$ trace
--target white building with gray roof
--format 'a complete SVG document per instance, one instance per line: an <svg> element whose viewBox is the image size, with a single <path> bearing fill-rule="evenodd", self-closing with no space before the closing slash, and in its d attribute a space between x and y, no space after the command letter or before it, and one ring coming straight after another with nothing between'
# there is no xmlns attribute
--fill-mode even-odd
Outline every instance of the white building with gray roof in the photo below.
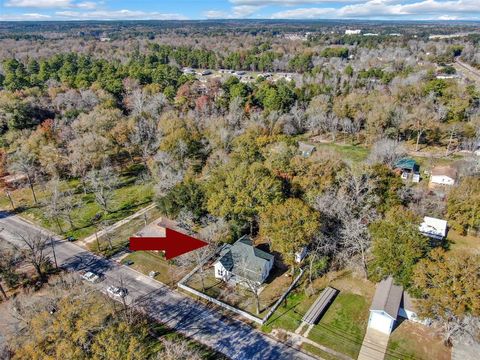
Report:
<svg viewBox="0 0 480 360"><path fill-rule="evenodd" d="M369 327L389 335L391 333L397 320L398 316L406 318L413 321L419 321L414 308L411 299L408 294L404 291L402 286L395 285L392 277L390 276L377 284L376 290L370 309L370 315L368 325Z"/></svg>
<svg viewBox="0 0 480 360"><path fill-rule="evenodd" d="M227 281L233 281L237 283L241 283L245 281L252 281L258 284L262 284L267 278L274 263L274 256L253 246L253 241L246 235L237 240L233 245L226 245L222 250L219 258L214 264L214 271L215 277Z"/></svg>

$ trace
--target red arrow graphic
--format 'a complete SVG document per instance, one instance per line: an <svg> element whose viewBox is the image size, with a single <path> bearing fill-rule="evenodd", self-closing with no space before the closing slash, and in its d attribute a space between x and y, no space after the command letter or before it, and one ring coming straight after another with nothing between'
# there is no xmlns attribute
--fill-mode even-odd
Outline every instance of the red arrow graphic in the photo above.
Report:
<svg viewBox="0 0 480 360"><path fill-rule="evenodd" d="M168 228L166 228L166 237L130 237L130 250L134 251L151 250L165 251L165 258L168 260L178 256L208 245L207 243L203 241L184 234Z"/></svg>

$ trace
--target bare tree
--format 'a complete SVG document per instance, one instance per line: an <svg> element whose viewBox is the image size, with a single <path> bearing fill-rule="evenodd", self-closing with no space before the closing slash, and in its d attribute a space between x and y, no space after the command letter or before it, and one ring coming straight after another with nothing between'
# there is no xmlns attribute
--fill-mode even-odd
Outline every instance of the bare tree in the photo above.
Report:
<svg viewBox="0 0 480 360"><path fill-rule="evenodd" d="M119 179L114 170L109 166L104 166L99 170L94 170L90 171L87 175L87 182L95 197L95 200L100 207L106 212L111 212L111 202L113 198L115 190L119 183Z"/></svg>
<svg viewBox="0 0 480 360"><path fill-rule="evenodd" d="M202 358L201 354L197 350L192 348L186 341L177 339L177 340L162 339L163 350L158 353L156 359L159 360L201 360Z"/></svg>
<svg viewBox="0 0 480 360"><path fill-rule="evenodd" d="M61 208L61 200L62 194L60 188L60 182L58 178L54 178L49 182L48 186L51 190L50 200L46 208L47 209L46 214L49 218L55 221L61 234L64 232L60 222L60 217L62 213Z"/></svg>
<svg viewBox="0 0 480 360"><path fill-rule="evenodd" d="M205 266L206 266L208 259L212 257L216 253L218 249L218 244L212 242L207 244L208 245L178 257L175 260L176 264L183 267L189 268L194 264L198 269L197 274L200 278L201 283L202 287L202 291L205 291L205 278L207 274ZM180 216L184 218L179 221L179 222L185 230L185 231L191 235L193 235L193 232L191 228L191 224L193 223L192 217L193 216L186 214ZM208 241L208 238L203 240Z"/></svg>
<svg viewBox="0 0 480 360"><path fill-rule="evenodd" d="M155 188L157 195L162 196L166 195L168 191L183 180L184 174L184 169L182 165L177 163L173 157L169 154L165 152L159 152L155 155L154 162L154 168L152 171L156 183Z"/></svg>
<svg viewBox="0 0 480 360"><path fill-rule="evenodd" d="M63 193L59 200L60 200L60 216L66 220L69 224L70 225L70 229L75 229L76 227L73 220L72 215L73 210L74 210L77 205L77 204L73 195L73 191L69 189Z"/></svg>
<svg viewBox="0 0 480 360"><path fill-rule="evenodd" d="M398 141L386 138L383 138L374 143L374 144L368 158L368 162L372 164L380 163L392 167L398 159L406 155L406 150L402 144Z"/></svg>
<svg viewBox="0 0 480 360"><path fill-rule="evenodd" d="M35 204L39 204L38 203L34 187L34 184L37 172L37 166L36 161L33 155L29 152L21 150L17 150L11 158L10 169L13 172L20 173L25 175L27 179L29 187L30 187Z"/></svg>
<svg viewBox="0 0 480 360"><path fill-rule="evenodd" d="M131 143L138 149L143 163L144 163L146 169L149 169L148 165L148 161L155 153L158 147L159 141L159 135L157 130L158 122L150 117L140 116L135 122L134 128L130 138Z"/></svg>
<svg viewBox="0 0 480 360"><path fill-rule="evenodd" d="M47 248L50 244L51 240L50 237L40 233L30 234L32 233L18 233L17 236L19 240L23 246L17 250L21 251L26 261L32 265L41 281L45 280L45 274L44 270L45 266L49 263L50 259L47 253Z"/></svg>
<svg viewBox="0 0 480 360"><path fill-rule="evenodd" d="M350 172L345 179L343 188L336 191L332 191L318 197L315 203L315 208L323 214L324 219L320 241L320 245L326 254L331 254L335 256L343 262L352 262L358 254L360 257L360 265L366 277L367 275L367 253L371 241L368 226L376 217L376 213L374 207L375 197L372 193L371 185L367 176L356 176Z"/></svg>
<svg viewBox="0 0 480 360"><path fill-rule="evenodd" d="M460 315L450 314L447 321L443 320L438 321L438 325L441 325L442 333L445 343L450 344L450 345L455 342L460 342L468 344L480 344L480 317L469 314Z"/></svg>

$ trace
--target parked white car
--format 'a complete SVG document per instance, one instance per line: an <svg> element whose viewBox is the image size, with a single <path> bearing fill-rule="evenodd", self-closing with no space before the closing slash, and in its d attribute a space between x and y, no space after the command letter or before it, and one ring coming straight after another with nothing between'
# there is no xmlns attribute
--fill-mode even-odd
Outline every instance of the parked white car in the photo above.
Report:
<svg viewBox="0 0 480 360"><path fill-rule="evenodd" d="M110 296L123 298L124 297L127 295L127 290L123 288L121 288L114 286L110 286L107 288L107 292Z"/></svg>
<svg viewBox="0 0 480 360"><path fill-rule="evenodd" d="M100 276L92 272L87 272L82 275L82 279L91 283L96 283L100 281Z"/></svg>

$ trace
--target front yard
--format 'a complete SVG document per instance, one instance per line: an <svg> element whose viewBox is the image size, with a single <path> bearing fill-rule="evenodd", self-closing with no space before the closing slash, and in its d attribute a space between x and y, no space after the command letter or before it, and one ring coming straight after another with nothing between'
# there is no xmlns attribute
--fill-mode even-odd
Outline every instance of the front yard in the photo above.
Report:
<svg viewBox="0 0 480 360"><path fill-rule="evenodd" d="M286 269L278 267L275 265L271 271L269 276L260 289L259 299L260 305L260 315L256 311L256 301L255 296L249 288L240 284L235 285L231 283L226 283L220 279L215 278L214 273L214 268L210 265L204 270L203 289L202 282L202 278L198 271L191 276L184 285L186 285L209 296L219 300L227 304L261 318L266 315L270 309L288 288L292 282L292 277L286 275Z"/></svg>
<svg viewBox="0 0 480 360"><path fill-rule="evenodd" d="M293 332L301 325L303 316L326 286L330 286L340 290L340 292L318 323L314 325L308 334L309 339L319 344L354 358L356 358L360 349L366 329L368 321L370 303L374 292L374 285L368 281L354 276L350 272L330 273L314 281L315 295L308 297L303 289L299 289L288 296L287 303L280 306L267 323L263 326L263 330L269 332L275 329L282 329ZM314 347L304 344L308 351L316 353Z"/></svg>
<svg viewBox="0 0 480 360"><path fill-rule="evenodd" d="M125 224L102 236L98 237L98 244L95 238L95 240L87 244L87 246L90 251L108 256L112 255L127 248L129 244L129 238L139 231L148 223L161 216L159 209L155 207L146 212L146 213L135 218Z"/></svg>
<svg viewBox="0 0 480 360"><path fill-rule="evenodd" d="M172 286L178 282L190 269L177 267L172 261L165 260L163 254L150 251L137 251L131 253L122 260L123 263L134 262L129 266L134 269L147 275L152 271L156 272L155 279L167 285Z"/></svg>

